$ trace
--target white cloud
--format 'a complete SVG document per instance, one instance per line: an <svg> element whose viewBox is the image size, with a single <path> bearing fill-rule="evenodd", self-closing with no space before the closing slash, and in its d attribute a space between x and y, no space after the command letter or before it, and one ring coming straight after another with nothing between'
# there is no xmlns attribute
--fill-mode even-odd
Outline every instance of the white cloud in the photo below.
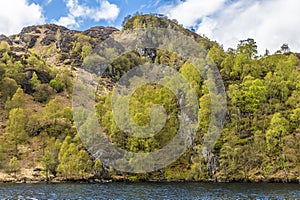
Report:
<svg viewBox="0 0 300 200"><path fill-rule="evenodd" d="M60 17L58 21L54 21L54 23L60 25L72 28L78 28L80 26L79 22L77 22L74 16L69 14L69 15L64 17Z"/></svg>
<svg viewBox="0 0 300 200"><path fill-rule="evenodd" d="M112 21L116 19L117 18L120 11L118 7L114 4L111 4L107 1L101 1L100 6L101 7L92 10L91 13L91 17L96 21L100 21L102 19L110 21L110 20Z"/></svg>
<svg viewBox="0 0 300 200"><path fill-rule="evenodd" d="M178 22L183 24L186 26L195 26L196 23L204 17L212 14L216 12L223 7L224 4L226 0L208 0L210 1L204 0L187 0L184 2L180 1L177 5L172 5L166 6L160 9L160 12L162 12L166 14L169 18L178 20Z"/></svg>
<svg viewBox="0 0 300 200"><path fill-rule="evenodd" d="M9 35L18 33L25 26L40 24L44 23L44 17L42 13L42 8L38 5L33 3L29 4L27 0L10 0L8 1L1 1L0 6L0 33L2 34Z"/></svg>
<svg viewBox="0 0 300 200"><path fill-rule="evenodd" d="M260 53L263 53L266 48L274 52L279 49L283 43L288 43L292 51L300 51L300 15L299 11L300 5L300 1L296 0L275 0L271 1L267 0L252 0L222 1L215 0L215 5L212 3L204 8L200 9L200 5L204 2L211 2L199 0L200 1L187 0L185 3L188 3L190 8L198 8L199 12L194 11L188 12L188 8L184 9L184 6L180 7L179 6L184 4L180 3L167 12L164 12L170 17L175 18L186 26L198 26L197 32L206 36L223 44L225 48L231 47L235 48L238 43L241 39L253 38L257 42ZM201 21L202 22L197 24L197 21Z"/></svg>
<svg viewBox="0 0 300 200"><path fill-rule="evenodd" d="M100 0L99 5L100 6L94 7L90 7L86 5L82 4L79 4L78 0L66 0L66 4L68 11L68 15L66 16L60 17L58 21L54 22L55 23L72 28L78 28L83 20L87 19L91 19L95 21L95 22L99 22L100 20L113 21L118 17L120 10L117 5L113 4L106 0Z"/></svg>

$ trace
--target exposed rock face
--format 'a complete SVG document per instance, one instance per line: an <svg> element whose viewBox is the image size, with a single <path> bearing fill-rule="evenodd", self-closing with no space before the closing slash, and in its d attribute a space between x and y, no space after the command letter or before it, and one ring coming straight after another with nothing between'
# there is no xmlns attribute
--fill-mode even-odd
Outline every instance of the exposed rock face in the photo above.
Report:
<svg viewBox="0 0 300 200"><path fill-rule="evenodd" d="M96 40L92 45L93 47L109 37L114 32L119 30L112 27L105 27L101 26L93 27L85 31L70 30L65 27L53 24L44 24L46 25L31 26L23 28L19 34L8 36L0 35L0 41L6 41L10 46L11 50L9 54L17 61L20 61L23 66L23 76L21 85L25 93L30 94L33 92L30 82L33 72L35 72L42 83L49 83L52 78L48 71L44 71L36 69L32 66L29 65L26 59L35 54L44 60L46 65L50 65L53 67L71 67L71 69L76 69L73 67L79 67L82 63L80 53L73 51L74 42L77 38L76 34L84 34Z"/></svg>
<svg viewBox="0 0 300 200"><path fill-rule="evenodd" d="M0 36L0 41L5 41L10 45L12 45L12 41L6 36L2 34Z"/></svg>
<svg viewBox="0 0 300 200"><path fill-rule="evenodd" d="M80 33L79 31L71 30L67 30L69 31L62 32L61 36L61 40L58 43L58 48L59 46L62 52L66 52L66 53L70 51L71 50L73 45L72 42L73 42L75 38L74 39L75 34Z"/></svg>
<svg viewBox="0 0 300 200"><path fill-rule="evenodd" d="M55 43L60 42L65 45L61 46L66 46L65 51L69 51L70 49L69 45L72 45L73 36L77 33L79 32L77 31L73 31L66 28L62 26L60 26L53 24L44 24L46 25L34 26L30 26L22 29L21 33L18 35L21 40L23 44L27 44L27 48L32 48L34 45L32 47L32 44L36 42L36 40L32 38L33 38L39 39L41 47L42 46L48 46ZM28 40L30 40L30 39L27 39L31 37L31 42L30 41L28 46ZM61 42L63 40L66 42ZM32 40L35 40L35 42L33 41ZM29 46L31 44L31 47Z"/></svg>
<svg viewBox="0 0 300 200"><path fill-rule="evenodd" d="M10 45L13 52L17 57L25 56L26 57L28 49L34 49L37 53L41 53L45 49L52 48L54 53L53 56L57 55L59 53L61 56L58 62L63 63L68 60L76 65L80 65L81 63L79 56L71 53L76 34L81 33L96 39L96 44L108 38L110 34L119 30L112 27L105 27L101 26L93 27L85 31L81 31L71 30L65 27L53 24L44 24L46 25L31 26L23 28L21 32L18 34L7 37L4 35L0 35L0 41L6 41ZM51 56L46 56L50 59Z"/></svg>
<svg viewBox="0 0 300 200"><path fill-rule="evenodd" d="M96 26L97 27L93 27L87 30L82 32L85 35L87 35L93 38L97 39L97 41L102 41L108 38L109 35L116 31L118 31L119 30L113 27L110 27Z"/></svg>

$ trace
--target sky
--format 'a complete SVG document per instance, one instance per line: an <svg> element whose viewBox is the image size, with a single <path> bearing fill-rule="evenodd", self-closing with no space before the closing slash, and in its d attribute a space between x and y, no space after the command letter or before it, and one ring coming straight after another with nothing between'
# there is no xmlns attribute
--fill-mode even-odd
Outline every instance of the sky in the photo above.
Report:
<svg viewBox="0 0 300 200"><path fill-rule="evenodd" d="M292 51L300 52L300 0L172 0L64 0L0 0L0 34L9 35L19 33L24 26L35 25L47 23L55 23L71 29L81 30L85 30L90 27L100 25L120 28L123 20L125 16L133 14L137 12L145 14L150 13L158 13L166 15L171 19L175 19L186 28L195 30L198 34L203 35L223 45L224 49L236 47L240 40L252 38L257 42L259 52L263 54L267 48L272 53L280 49L281 45L287 43Z"/></svg>

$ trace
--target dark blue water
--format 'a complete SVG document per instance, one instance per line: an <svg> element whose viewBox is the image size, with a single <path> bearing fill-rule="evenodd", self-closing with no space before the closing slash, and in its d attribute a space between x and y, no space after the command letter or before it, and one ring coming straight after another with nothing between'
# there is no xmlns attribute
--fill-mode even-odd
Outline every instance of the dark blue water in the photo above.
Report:
<svg viewBox="0 0 300 200"><path fill-rule="evenodd" d="M226 183L222 184L216 183L116 183L94 184L81 184L67 183L65 184L0 184L0 199L82 199L258 199L262 200L273 199L300 199L300 184L261 184L239 183Z"/></svg>

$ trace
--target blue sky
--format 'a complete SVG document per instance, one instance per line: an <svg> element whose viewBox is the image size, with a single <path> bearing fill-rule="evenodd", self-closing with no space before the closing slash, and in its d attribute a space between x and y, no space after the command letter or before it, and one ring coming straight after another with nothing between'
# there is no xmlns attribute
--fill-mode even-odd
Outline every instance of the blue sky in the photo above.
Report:
<svg viewBox="0 0 300 200"><path fill-rule="evenodd" d="M2 0L0 3L0 34L9 35L19 33L24 26L34 25L48 23L54 23L59 24L71 29L84 30L97 25L121 27L121 24L125 16L138 12L143 13L160 13L166 15L171 19L175 19L186 28L194 28L198 34L207 36L209 38L218 42L224 46L225 50L230 47L235 48L239 41L243 39L252 38L257 42L259 51L262 55L267 48L272 52L278 50L283 43L289 44L291 50L300 52L300 1L298 0Z"/></svg>
<svg viewBox="0 0 300 200"><path fill-rule="evenodd" d="M143 13L156 13L158 10L158 8L172 3L171 1L155 0L110 0L106 1L113 5L116 5L119 9L119 13L115 19L111 19L105 20L107 19L96 20L86 17L80 19L80 17L77 19L80 21L79 26L69 26L69 28L75 28L73 29L83 30L87 29L92 26L102 25L105 26L112 26L121 27L122 22L125 16L138 12ZM68 8L66 4L69 1L65 0L28 0L29 5L32 3L40 5L43 9L43 15L46 17L45 22L48 23L57 22L60 18L64 16L68 16ZM85 7L94 8L99 7L101 0L78 0L78 5L85 6Z"/></svg>

